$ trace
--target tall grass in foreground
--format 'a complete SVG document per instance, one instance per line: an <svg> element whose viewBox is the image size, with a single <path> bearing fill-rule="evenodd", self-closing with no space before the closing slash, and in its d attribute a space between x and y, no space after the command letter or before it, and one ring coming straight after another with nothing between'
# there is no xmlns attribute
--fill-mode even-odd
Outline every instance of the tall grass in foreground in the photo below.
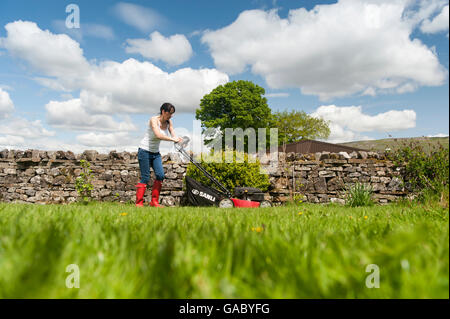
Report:
<svg viewBox="0 0 450 319"><path fill-rule="evenodd" d="M449 298L449 236L448 209L416 206L410 207L392 205L357 208L303 204L299 207L288 207L257 209L175 208L156 209L152 208L137 209L131 205L109 204L50 206L0 204L0 298ZM66 267L70 264L77 264L80 270L80 289L66 287ZM380 288L366 288L366 267L370 264L378 265L380 272Z"/></svg>

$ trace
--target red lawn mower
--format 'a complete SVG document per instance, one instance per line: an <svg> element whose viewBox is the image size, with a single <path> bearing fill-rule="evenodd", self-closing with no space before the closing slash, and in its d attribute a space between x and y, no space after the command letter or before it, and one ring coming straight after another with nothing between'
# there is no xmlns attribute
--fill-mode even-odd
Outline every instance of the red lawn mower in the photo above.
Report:
<svg viewBox="0 0 450 319"><path fill-rule="evenodd" d="M222 208L239 207L271 207L272 205L271 201L264 200L264 194L260 189L251 187L236 187L234 190L234 194L233 198L231 192L227 189L213 176L202 167L199 163L194 160L193 156L189 155L184 148L187 146L190 140L186 135L181 142L175 144L175 149L181 153L185 157L193 164L210 180L219 188L219 190L204 185L192 178L188 176L185 177L187 198L190 205L197 206L217 206Z"/></svg>

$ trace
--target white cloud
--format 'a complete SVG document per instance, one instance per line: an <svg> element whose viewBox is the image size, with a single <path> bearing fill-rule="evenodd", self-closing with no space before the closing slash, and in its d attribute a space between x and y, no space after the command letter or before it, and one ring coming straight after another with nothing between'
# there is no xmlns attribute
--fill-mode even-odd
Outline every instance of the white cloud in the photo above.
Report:
<svg viewBox="0 0 450 319"><path fill-rule="evenodd" d="M0 119L3 119L8 117L14 110L14 105L9 95L9 93L0 88Z"/></svg>
<svg viewBox="0 0 450 319"><path fill-rule="evenodd" d="M126 47L126 53L137 53L147 58L157 60L161 60L171 65L179 65L189 60L193 53L190 43L184 35L178 34L173 35L167 38L160 34L159 32L155 31L150 35L150 39L127 39L126 41L129 46Z"/></svg>
<svg viewBox="0 0 450 319"><path fill-rule="evenodd" d="M440 134L430 135L426 136L429 137L447 137L449 136L448 132L447 134L443 133L438 133Z"/></svg>
<svg viewBox="0 0 450 319"><path fill-rule="evenodd" d="M128 117L122 122L115 121L113 117L108 115L91 114L82 106L81 99L72 99L65 101L50 101L45 107L47 111L47 122L51 125L58 128L76 130L114 131L118 132L125 131L133 131L137 129Z"/></svg>
<svg viewBox="0 0 450 319"><path fill-rule="evenodd" d="M43 31L33 22L19 20L8 24L5 27L7 31L7 37L2 39L1 46L7 49L12 56L25 60L36 70L50 76L61 77L61 78L79 76L89 71L89 65L83 55L83 51L80 47L78 43L65 34L59 34L55 35L47 30Z"/></svg>
<svg viewBox="0 0 450 319"><path fill-rule="evenodd" d="M178 112L191 112L197 108L203 96L219 85L228 82L229 78L226 74L213 69L199 69L183 68L171 73L165 72L148 61L140 62L134 59L129 59L121 63L113 61L105 61L99 64L87 62L78 43L66 35L55 35L47 31L42 31L35 23L29 22L17 21L7 25L8 35L3 41L10 54L16 57L23 59L48 77L35 77L39 83L55 90L68 92L77 90L81 91L80 98L83 109L90 114L105 113L109 114L120 113L148 113L158 112L161 104L168 101L176 106Z"/></svg>
<svg viewBox="0 0 450 319"><path fill-rule="evenodd" d="M166 19L156 11L149 8L134 4L121 2L113 7L113 13L121 20L125 23L136 28L141 31L146 33L149 32L157 27L160 27L166 23Z"/></svg>
<svg viewBox="0 0 450 319"><path fill-rule="evenodd" d="M403 16L404 20L412 27L418 27L424 20L429 19L433 15L439 12L444 6L448 4L448 0L406 0L408 1L401 0L406 6Z"/></svg>
<svg viewBox="0 0 450 319"><path fill-rule="evenodd" d="M427 33L435 33L443 31L448 31L449 27L449 5L446 5L438 15L431 20L428 19L424 21L423 22L420 28L422 32Z"/></svg>
<svg viewBox="0 0 450 319"><path fill-rule="evenodd" d="M92 147L110 147L114 148L119 147L130 146L128 147L134 146L134 149L137 150L138 144L136 140L129 136L128 132L101 133L90 132L90 133L79 135L75 138L78 142L85 146Z"/></svg>
<svg viewBox="0 0 450 319"><path fill-rule="evenodd" d="M4 148L15 149L18 147L19 147L25 143L25 139L23 137L17 136L7 135L5 136L0 136L0 147Z"/></svg>
<svg viewBox="0 0 450 319"><path fill-rule="evenodd" d="M367 140L369 140L374 139L368 136L360 134L357 132L352 131L345 128L339 125L334 123L330 123L329 126L330 130L330 134L327 140L326 141L330 143L343 143L352 141Z"/></svg>
<svg viewBox="0 0 450 319"><path fill-rule="evenodd" d="M345 142L355 140L371 139L369 137L360 135L363 132L390 132L414 128L416 124L416 113L412 110L404 110L400 111L394 110L374 115L363 114L361 106L348 106L340 107L333 105L321 106L310 115L317 118L321 118L329 122L331 134L328 140L334 142Z"/></svg>
<svg viewBox="0 0 450 319"><path fill-rule="evenodd" d="M121 63L108 61L93 69L88 78L84 79L82 86L84 90L80 96L84 107L92 112L108 113L112 112L153 113L159 112L159 108L164 102L168 101L175 105L177 112L191 112L198 107L202 97L219 85L228 82L228 76L214 69L204 69L196 70L189 68L180 69L172 73L165 72L149 62L140 62L134 59L129 59Z"/></svg>
<svg viewBox="0 0 450 319"><path fill-rule="evenodd" d="M442 85L447 77L447 70L440 64L436 55L418 39L410 39L415 24L403 16L408 1L378 1L342 0L335 4L327 5L319 5L309 11L302 9L290 10L287 19L282 19L275 10L270 11L254 10L242 12L233 23L221 29L213 31L206 31L202 37L202 42L208 45L216 66L221 70L234 74L244 72L248 65L254 74L263 76L270 87L276 89L297 87L305 94L318 95L322 100L362 93L373 95L382 92L396 92L406 85L410 87Z"/></svg>
<svg viewBox="0 0 450 319"><path fill-rule="evenodd" d="M38 139L44 137L48 137L53 136L56 134L54 131L50 131L44 128L40 120L30 121L24 118L14 117L13 118L9 118L0 122L0 134L8 135L13 136L19 136L27 139Z"/></svg>

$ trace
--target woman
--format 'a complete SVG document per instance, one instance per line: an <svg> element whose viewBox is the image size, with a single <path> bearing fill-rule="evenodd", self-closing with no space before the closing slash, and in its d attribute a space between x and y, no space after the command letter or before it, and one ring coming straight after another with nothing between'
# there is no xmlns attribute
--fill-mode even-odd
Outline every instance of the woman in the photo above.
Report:
<svg viewBox="0 0 450 319"><path fill-rule="evenodd" d="M152 191L152 198L149 206L160 207L159 202L159 196L164 178L164 172L159 147L161 140L170 141L177 143L183 140L175 135L171 118L176 108L170 103L164 103L160 109L160 115L154 116L150 119L148 128L143 139L141 140L138 151L138 158L141 176L141 180L136 186L136 207L142 207L144 202L144 196L147 185L150 179L150 167L153 168L156 178L153 184Z"/></svg>

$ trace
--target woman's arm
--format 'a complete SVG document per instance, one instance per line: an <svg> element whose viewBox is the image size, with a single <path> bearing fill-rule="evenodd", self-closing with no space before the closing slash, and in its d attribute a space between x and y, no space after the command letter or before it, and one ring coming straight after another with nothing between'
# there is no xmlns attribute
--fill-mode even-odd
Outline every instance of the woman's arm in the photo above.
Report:
<svg viewBox="0 0 450 319"><path fill-rule="evenodd" d="M174 130L172 121L169 118L169 127L168 129L171 136L175 139L174 142L177 143L182 141L182 138L176 136L176 134Z"/></svg>
<svg viewBox="0 0 450 319"><path fill-rule="evenodd" d="M170 141L175 142L179 142L175 138L167 136L161 133L159 127L158 123L158 119L159 118L155 117L150 119L150 125L156 137L162 140Z"/></svg>

